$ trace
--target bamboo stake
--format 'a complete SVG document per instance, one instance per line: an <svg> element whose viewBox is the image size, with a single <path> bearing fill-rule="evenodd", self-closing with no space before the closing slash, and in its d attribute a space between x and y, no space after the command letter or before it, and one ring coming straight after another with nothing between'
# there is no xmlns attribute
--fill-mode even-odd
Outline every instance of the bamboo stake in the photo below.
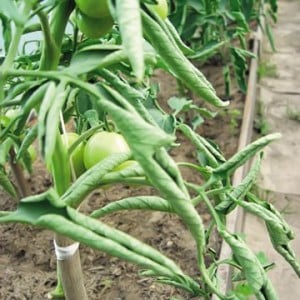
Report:
<svg viewBox="0 0 300 300"><path fill-rule="evenodd" d="M83 273L82 271L79 250L77 249L75 253L70 257L64 260L57 260L57 265L60 276L61 277L57 279L62 281L64 291L64 295L66 300L88 300L85 287L84 286ZM66 247L73 244L74 242L68 238L60 235L56 234L55 239L56 244L60 247Z"/></svg>

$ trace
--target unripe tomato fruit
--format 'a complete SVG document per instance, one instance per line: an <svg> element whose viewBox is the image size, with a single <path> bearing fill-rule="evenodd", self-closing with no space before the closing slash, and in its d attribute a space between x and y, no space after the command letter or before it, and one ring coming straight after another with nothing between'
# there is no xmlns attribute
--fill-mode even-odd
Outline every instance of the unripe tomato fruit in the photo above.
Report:
<svg viewBox="0 0 300 300"><path fill-rule="evenodd" d="M83 157L84 147L82 143L80 143L74 150L71 155L70 158L72 162L76 176L79 177L83 172L84 174L85 169L83 161ZM72 132L67 132L66 135L62 134L61 136L62 142L64 146L68 150L72 144L79 138L79 134Z"/></svg>
<svg viewBox="0 0 300 300"><path fill-rule="evenodd" d="M150 8L156 13L159 15L162 20L165 20L167 18L168 14L168 5L167 0L157 0L158 4L152 5L146 5Z"/></svg>
<svg viewBox="0 0 300 300"><path fill-rule="evenodd" d="M102 132L95 133L88 141L85 146L84 151L84 164L87 170L92 167L99 162L112 154L117 153L125 153L130 151L129 147L123 136L117 133L113 132L101 131ZM122 164L115 169L116 171L119 168Z"/></svg>
<svg viewBox="0 0 300 300"><path fill-rule="evenodd" d="M108 4L108 0L75 0L75 2L80 11L84 13L86 16L94 18L101 18L105 17L110 16L109 6Z"/></svg>
<svg viewBox="0 0 300 300"><path fill-rule="evenodd" d="M112 29L114 22L111 16L109 15L100 19L90 18L92 17L87 16L79 11L77 11L76 16L76 23L79 29L83 34L89 38L99 38L103 36L108 33Z"/></svg>

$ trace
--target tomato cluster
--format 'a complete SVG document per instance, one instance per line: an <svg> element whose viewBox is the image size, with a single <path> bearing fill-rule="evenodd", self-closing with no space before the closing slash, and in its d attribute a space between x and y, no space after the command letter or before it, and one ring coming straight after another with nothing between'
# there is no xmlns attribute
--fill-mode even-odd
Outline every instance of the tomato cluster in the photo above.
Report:
<svg viewBox="0 0 300 300"><path fill-rule="evenodd" d="M86 169L89 169L104 159L112 154L117 153L126 153L130 151L129 147L123 136L117 133L113 132L102 131L96 133L90 137L86 144L80 143L71 154L70 158L76 175L77 177L84 173ZM61 136L63 144L68 149L76 142L79 137L79 135L73 132L68 132L67 134ZM114 169L114 171L119 171L132 165L134 161L129 160L124 162Z"/></svg>
<svg viewBox="0 0 300 300"><path fill-rule="evenodd" d="M109 32L113 28L114 21L110 13L109 7L108 0L75 0L76 6L77 6L76 13L76 23L80 31L90 38L99 38L103 36ZM157 4L153 5L147 5L148 8L158 14L162 20L166 19L168 15L168 5L167 0L157 0Z"/></svg>
<svg viewBox="0 0 300 300"><path fill-rule="evenodd" d="M109 10L108 0L75 0L77 6L76 13L76 23L80 31L90 38L99 38L103 36L108 33L112 29L114 22Z"/></svg>

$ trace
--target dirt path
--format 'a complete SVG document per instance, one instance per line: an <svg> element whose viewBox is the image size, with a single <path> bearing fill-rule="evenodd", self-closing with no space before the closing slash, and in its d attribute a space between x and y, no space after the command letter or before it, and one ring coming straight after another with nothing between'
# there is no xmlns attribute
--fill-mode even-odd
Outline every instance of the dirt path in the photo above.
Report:
<svg viewBox="0 0 300 300"><path fill-rule="evenodd" d="M277 50L276 54L271 52L265 39L261 65L265 68L266 77L262 78L259 99L262 104L263 118L264 124L268 126L271 132L282 132L282 139L273 144L266 150L261 172L261 179L259 185L262 190L262 197L271 202L283 213L285 218L295 231L296 239L291 243L299 261L300 258L300 133L300 17L300 1L279 1L279 10L278 23L274 29L274 34ZM272 249L271 243L266 235L264 225L253 216L247 215L245 222L245 231L248 236L248 244L256 251L263 249L270 260L276 262L276 267L269 273L280 300L300 299L300 283L299 279L286 262L276 253Z"/></svg>

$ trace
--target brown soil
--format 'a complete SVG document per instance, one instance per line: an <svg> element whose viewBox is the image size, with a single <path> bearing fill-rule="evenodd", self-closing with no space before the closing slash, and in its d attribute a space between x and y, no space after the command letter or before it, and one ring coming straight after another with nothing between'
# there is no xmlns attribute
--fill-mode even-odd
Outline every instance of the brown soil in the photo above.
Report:
<svg viewBox="0 0 300 300"><path fill-rule="evenodd" d="M56 265L53 247L53 233L21 224L0 225L0 299L7 300L21 300L26 299L35 300L46 299L49 292L56 286ZM80 249L86 287L89 299L116 300L125 300L192 299L189 295L183 291L172 287L158 284L151 279L140 276L138 267L81 245ZM194 243L182 222L176 216L157 212L142 212L132 211L113 214L103 218L104 222L128 233L148 243L176 261L184 271L195 278L199 276L196 261ZM218 143L227 158L236 152L241 115L237 117L237 125L232 124L232 115L222 112L213 120L209 120L199 128L199 133ZM131 195L153 194L154 190L150 188L131 188L124 186L117 186L104 191L100 190L91 195L85 203L83 210L88 212L111 201ZM28 180L32 193L38 193L51 185L50 177L44 171L40 162L36 162L33 173ZM159 74L154 78L161 84L160 100L161 102L177 94L176 81L165 74ZM191 161L195 160L194 148L179 136L180 147L172 151L175 161ZM204 71L217 89L220 96L223 92L222 76L219 67L209 67ZM16 207L16 203L4 193L0 191L1 210L12 210ZM230 109L237 109L241 111L243 104L243 96L235 90ZM184 177L195 182L200 182L197 175L186 169L182 169ZM207 213L205 207L199 206L198 209L206 225L210 218ZM220 244L216 238L211 244L218 251Z"/></svg>

